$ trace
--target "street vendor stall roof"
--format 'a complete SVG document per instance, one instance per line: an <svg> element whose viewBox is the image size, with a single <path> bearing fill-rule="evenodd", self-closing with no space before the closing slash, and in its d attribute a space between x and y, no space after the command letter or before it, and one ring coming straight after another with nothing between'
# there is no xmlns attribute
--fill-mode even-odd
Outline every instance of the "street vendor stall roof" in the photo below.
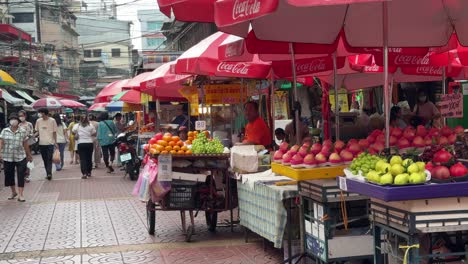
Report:
<svg viewBox="0 0 468 264"><path fill-rule="evenodd" d="M24 99L20 99L13 96L7 91L5 89L1 89L1 98L3 99L14 106L21 106L25 105L25 101Z"/></svg>
<svg viewBox="0 0 468 264"><path fill-rule="evenodd" d="M37 100L33 98L26 92L21 90L15 90L16 93L27 101L31 102L29 103L33 103Z"/></svg>

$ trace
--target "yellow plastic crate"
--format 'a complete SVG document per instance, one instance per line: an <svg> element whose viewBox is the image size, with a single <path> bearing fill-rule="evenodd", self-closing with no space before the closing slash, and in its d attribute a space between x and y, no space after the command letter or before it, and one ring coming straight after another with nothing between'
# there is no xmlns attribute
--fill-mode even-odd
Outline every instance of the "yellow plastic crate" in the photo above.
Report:
<svg viewBox="0 0 468 264"><path fill-rule="evenodd" d="M274 173L284 176L286 176L299 181L305 180L326 179L333 179L344 174L343 170L347 167L347 165L331 166L321 167L306 169L296 169L291 167L276 163L272 163L271 168Z"/></svg>

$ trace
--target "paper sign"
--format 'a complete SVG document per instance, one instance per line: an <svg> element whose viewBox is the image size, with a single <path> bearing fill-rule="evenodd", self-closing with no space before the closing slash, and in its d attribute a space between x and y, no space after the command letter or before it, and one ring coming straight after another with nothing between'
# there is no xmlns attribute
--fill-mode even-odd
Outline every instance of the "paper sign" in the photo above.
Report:
<svg viewBox="0 0 468 264"><path fill-rule="evenodd" d="M344 177L339 177L339 188L344 191L345 191L349 190L347 189L347 185L346 178Z"/></svg>
<svg viewBox="0 0 468 264"><path fill-rule="evenodd" d="M438 102L438 104L440 111L442 117L447 118L459 118L463 117L463 97L461 93L452 93L454 94L450 94L442 95L441 98L440 102Z"/></svg>
<svg viewBox="0 0 468 264"><path fill-rule="evenodd" d="M172 181L172 155L159 155L158 160L158 181Z"/></svg>
<svg viewBox="0 0 468 264"><path fill-rule="evenodd" d="M224 84L220 85L204 85L204 102L209 105L214 104L237 104L241 102L241 98L246 98L246 88L242 89L240 84Z"/></svg>
<svg viewBox="0 0 468 264"><path fill-rule="evenodd" d="M206 121L196 121L195 124L195 130L202 131L202 130L206 130Z"/></svg>

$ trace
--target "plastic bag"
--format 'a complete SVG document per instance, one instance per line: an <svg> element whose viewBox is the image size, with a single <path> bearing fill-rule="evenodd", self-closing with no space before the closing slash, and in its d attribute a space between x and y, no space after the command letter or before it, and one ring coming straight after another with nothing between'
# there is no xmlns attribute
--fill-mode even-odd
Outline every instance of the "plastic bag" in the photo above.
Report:
<svg viewBox="0 0 468 264"><path fill-rule="evenodd" d="M27 164L27 168L30 170L34 169L35 165L34 162L28 162Z"/></svg>
<svg viewBox="0 0 468 264"><path fill-rule="evenodd" d="M133 195L137 196L140 200L144 201L148 201L150 197L149 193L150 185L149 187L150 180L149 182L151 168L155 166L154 162L150 159L149 161L143 168L140 172L138 180L136 184L132 193Z"/></svg>
<svg viewBox="0 0 468 264"><path fill-rule="evenodd" d="M52 162L55 164L60 164L61 162L60 153L58 149L57 148L54 152Z"/></svg>
<svg viewBox="0 0 468 264"><path fill-rule="evenodd" d="M171 181L160 181L159 182L157 172L158 174L158 166L156 163L155 166L150 170L154 170L149 174L151 175L150 182L151 189L150 190L151 195L151 199L156 202L158 202L164 199L165 195L171 190Z"/></svg>

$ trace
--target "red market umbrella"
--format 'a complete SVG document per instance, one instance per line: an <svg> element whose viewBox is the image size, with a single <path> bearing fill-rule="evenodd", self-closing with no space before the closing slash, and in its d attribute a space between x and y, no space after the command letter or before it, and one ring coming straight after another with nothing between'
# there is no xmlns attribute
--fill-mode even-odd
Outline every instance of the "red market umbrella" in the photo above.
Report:
<svg viewBox="0 0 468 264"><path fill-rule="evenodd" d="M218 53L218 49L221 43L226 40L229 36L228 34L217 32L201 41L197 44L182 54L177 60L175 68L176 73L225 77L250 78L268 78L271 68L271 64L261 61L257 56L253 56L252 60L239 62L229 62L220 60Z"/></svg>
<svg viewBox="0 0 468 264"><path fill-rule="evenodd" d="M201 22L214 23L214 4L215 0L158 0L159 10L167 16L171 18L171 11L173 12L174 16L178 21L191 22Z"/></svg>
<svg viewBox="0 0 468 264"><path fill-rule="evenodd" d="M46 108L49 109L59 109L63 107L62 103L58 100L55 98L50 97L46 98L43 98L39 99L31 105L34 109Z"/></svg>
<svg viewBox="0 0 468 264"><path fill-rule="evenodd" d="M89 111L101 112L106 111L106 106L110 103L106 102L104 103L96 103L92 105L88 108L88 112Z"/></svg>
<svg viewBox="0 0 468 264"><path fill-rule="evenodd" d="M73 100L67 99L59 99L60 103L65 107L70 108L84 108L87 106L79 102Z"/></svg>
<svg viewBox="0 0 468 264"><path fill-rule="evenodd" d="M118 93L122 92L123 86L130 80L128 79L124 79L126 80L121 80L115 81L111 83L106 86L99 92L94 101L95 103L110 102L113 96L117 95Z"/></svg>
<svg viewBox="0 0 468 264"><path fill-rule="evenodd" d="M126 90L128 91L123 91L125 92L118 100L126 103L135 104L141 104L141 92L136 90Z"/></svg>
<svg viewBox="0 0 468 264"><path fill-rule="evenodd" d="M125 89L131 89L140 90L140 83L146 79L150 74L151 76L151 72L146 72L142 73L129 80L122 88Z"/></svg>
<svg viewBox="0 0 468 264"><path fill-rule="evenodd" d="M185 100L184 98L178 91L182 86L182 84L192 76L189 75L175 74L175 67L176 61L172 61L174 62L169 62L162 65L153 71L151 73L145 80L140 83L141 88L142 92L150 95L156 99L167 101L176 101Z"/></svg>

